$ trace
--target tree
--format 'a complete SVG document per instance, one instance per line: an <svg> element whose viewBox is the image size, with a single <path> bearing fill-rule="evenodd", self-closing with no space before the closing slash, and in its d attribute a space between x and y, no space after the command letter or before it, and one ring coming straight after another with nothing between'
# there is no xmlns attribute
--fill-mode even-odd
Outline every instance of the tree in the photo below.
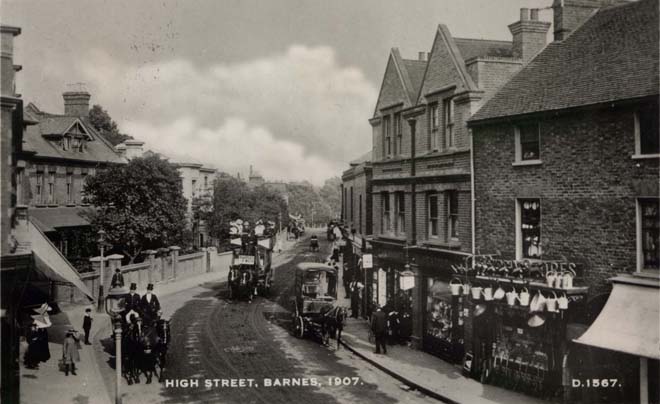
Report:
<svg viewBox="0 0 660 404"><path fill-rule="evenodd" d="M212 236L217 238L222 242L227 240L228 236L229 222L238 219L246 220L253 223L259 220L270 220L276 222L281 214L282 219L288 219L288 212L285 200L277 193L263 186L250 189L245 182L228 175L222 175L214 181L213 199L209 201L200 201L198 211L201 216L206 222Z"/></svg>
<svg viewBox="0 0 660 404"><path fill-rule="evenodd" d="M333 177L326 180L323 186L319 192L320 197L326 202L331 212L332 218L340 216L341 206L341 194L340 187L342 182L340 177Z"/></svg>
<svg viewBox="0 0 660 404"><path fill-rule="evenodd" d="M181 178L176 168L165 160L155 156L131 159L128 164L113 166L87 179L84 187L84 191L90 202L96 208L88 215L94 229L103 229L107 235L108 242L112 244L115 250L120 251L129 257L131 264L143 250L179 244L184 241L184 231L187 226L186 215L187 204L182 192Z"/></svg>
<svg viewBox="0 0 660 404"><path fill-rule="evenodd" d="M117 125L105 110L99 105L95 105L89 110L88 118L93 127L103 136L115 146L116 145L132 138L130 135L120 133Z"/></svg>

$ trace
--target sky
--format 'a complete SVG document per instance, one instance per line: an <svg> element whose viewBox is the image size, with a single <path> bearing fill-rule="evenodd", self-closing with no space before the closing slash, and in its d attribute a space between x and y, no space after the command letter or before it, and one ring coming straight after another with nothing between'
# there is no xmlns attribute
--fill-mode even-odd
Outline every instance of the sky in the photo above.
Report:
<svg viewBox="0 0 660 404"><path fill-rule="evenodd" d="M318 185L348 168L347 163L371 149L372 132L367 120L372 116L390 49L397 46L405 58L415 59L418 51L429 52L438 24L446 24L454 37L511 40L507 25L519 19L519 8L548 8L553 0L253 0L49 0L0 0L0 22L23 28L15 43L15 63L24 66L17 78L17 90L26 100L51 113L63 112L62 92L78 88L81 82L92 95L91 103L103 106L123 131L146 143L145 147L169 156L176 161L194 161L211 165L224 172L247 174L250 164L269 180L308 181ZM551 10L542 10L540 18L551 22Z"/></svg>

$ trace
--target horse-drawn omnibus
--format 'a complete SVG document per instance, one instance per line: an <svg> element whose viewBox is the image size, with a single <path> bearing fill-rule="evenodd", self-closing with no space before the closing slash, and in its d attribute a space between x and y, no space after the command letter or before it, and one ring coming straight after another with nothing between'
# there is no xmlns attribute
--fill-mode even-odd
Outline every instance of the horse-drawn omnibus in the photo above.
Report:
<svg viewBox="0 0 660 404"><path fill-rule="evenodd" d="M267 296L270 291L272 273L271 269L273 248L275 244L275 236L274 223L270 222L264 224L259 221L252 230L247 222L237 221L232 223L232 229L229 233L234 237L231 241L233 248L232 260L228 277L229 299L246 299L250 301L256 295Z"/></svg>
<svg viewBox="0 0 660 404"><path fill-rule="evenodd" d="M305 262L297 264L295 272L294 297L292 297L293 306L293 323L292 332L297 337L313 336L318 337L327 345L329 337L342 329L346 313L344 309L336 306L337 290L337 270L333 267L319 262Z"/></svg>

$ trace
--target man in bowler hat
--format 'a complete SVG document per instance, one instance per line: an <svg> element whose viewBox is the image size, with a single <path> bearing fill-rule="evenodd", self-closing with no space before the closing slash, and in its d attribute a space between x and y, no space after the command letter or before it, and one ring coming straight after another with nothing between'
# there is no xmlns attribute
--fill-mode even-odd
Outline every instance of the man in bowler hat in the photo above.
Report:
<svg viewBox="0 0 660 404"><path fill-rule="evenodd" d="M147 287L147 291L145 295L141 299L141 307L143 315L146 321L150 322L157 319L157 314L161 308L159 301L157 297L153 292L154 284L149 283Z"/></svg>
<svg viewBox="0 0 660 404"><path fill-rule="evenodd" d="M381 346L385 355L387 352L386 346L387 316L380 306L377 311L372 314L371 323L371 328L374 334L375 339L376 349L373 353L380 354L381 352Z"/></svg>

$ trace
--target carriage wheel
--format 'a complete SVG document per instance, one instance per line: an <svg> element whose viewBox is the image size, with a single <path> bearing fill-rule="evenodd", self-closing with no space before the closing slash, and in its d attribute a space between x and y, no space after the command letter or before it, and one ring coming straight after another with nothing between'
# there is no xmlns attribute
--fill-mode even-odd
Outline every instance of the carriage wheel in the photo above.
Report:
<svg viewBox="0 0 660 404"><path fill-rule="evenodd" d="M304 325L304 321L302 317L297 315L294 319L294 335L298 338L303 338L305 329Z"/></svg>

